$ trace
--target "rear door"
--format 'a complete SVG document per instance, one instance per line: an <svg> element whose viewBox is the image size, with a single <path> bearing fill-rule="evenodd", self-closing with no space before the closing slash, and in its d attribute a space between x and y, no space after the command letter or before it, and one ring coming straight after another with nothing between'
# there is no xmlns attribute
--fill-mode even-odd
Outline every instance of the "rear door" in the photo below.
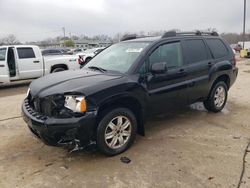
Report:
<svg viewBox="0 0 250 188"><path fill-rule="evenodd" d="M183 42L184 59L186 66L186 70L188 75L187 79L188 83L188 97L189 103L192 103L197 101L206 96L208 92L209 76L209 71L212 66L214 62L204 41L202 38L191 38L189 39L184 39Z"/></svg>
<svg viewBox="0 0 250 188"><path fill-rule="evenodd" d="M4 48L0 48L0 83L8 83L10 81L9 78L9 71L7 63L7 49L5 46Z"/></svg>
<svg viewBox="0 0 250 188"><path fill-rule="evenodd" d="M38 47L17 47L16 50L17 50L18 58L17 60L18 64L19 76L20 79L27 79L41 77L43 73L43 60L41 54Z"/></svg>
<svg viewBox="0 0 250 188"><path fill-rule="evenodd" d="M185 81L186 79L186 75L185 68L183 62L182 50L180 41L175 41L171 42L162 44L155 49L149 56L148 60L149 68L152 64L164 62L167 63L167 69L166 73L160 74L153 74L149 72L147 78L147 89L149 94L150 106L149 104L150 113L163 113L170 109L177 108L186 104L187 102L187 94L186 96L187 86Z"/></svg>

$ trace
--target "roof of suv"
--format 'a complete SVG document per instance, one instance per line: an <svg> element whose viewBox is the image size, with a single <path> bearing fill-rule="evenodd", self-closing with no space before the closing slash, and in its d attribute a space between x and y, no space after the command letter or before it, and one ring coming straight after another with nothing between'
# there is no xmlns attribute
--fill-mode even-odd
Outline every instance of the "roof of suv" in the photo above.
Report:
<svg viewBox="0 0 250 188"><path fill-rule="evenodd" d="M146 37L138 38L130 40L128 41L141 42L153 42L157 40L161 39L161 36L156 36L158 37Z"/></svg>
<svg viewBox="0 0 250 188"><path fill-rule="evenodd" d="M120 40L122 41L139 42L153 42L162 39L177 37L205 37L217 37L219 36L217 32L203 32L199 31L193 32L183 32L169 31L165 33L164 32L163 36L154 36L142 37L138 37L138 36L134 34L130 35L126 35Z"/></svg>

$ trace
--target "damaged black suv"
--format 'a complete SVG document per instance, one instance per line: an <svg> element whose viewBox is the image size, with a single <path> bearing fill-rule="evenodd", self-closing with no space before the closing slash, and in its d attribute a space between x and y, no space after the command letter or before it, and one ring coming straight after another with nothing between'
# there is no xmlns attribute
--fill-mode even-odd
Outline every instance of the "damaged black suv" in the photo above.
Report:
<svg viewBox="0 0 250 188"><path fill-rule="evenodd" d="M149 37L139 38L134 35L124 37L122 41L109 47L95 57L80 70L74 71L68 71L52 74L33 81L22 106L23 117L31 131L46 144L60 146L66 145L85 146L91 143L95 143L101 152L107 155L116 155L128 149L135 139L137 133L144 135L144 124L146 117L159 113L164 113L171 109L187 105L202 100L206 109L213 112L218 112L222 110L227 100L227 94L230 87L235 81L238 73L234 54L228 44L214 32L210 33L196 32L177 33L172 31L166 33L161 37Z"/></svg>

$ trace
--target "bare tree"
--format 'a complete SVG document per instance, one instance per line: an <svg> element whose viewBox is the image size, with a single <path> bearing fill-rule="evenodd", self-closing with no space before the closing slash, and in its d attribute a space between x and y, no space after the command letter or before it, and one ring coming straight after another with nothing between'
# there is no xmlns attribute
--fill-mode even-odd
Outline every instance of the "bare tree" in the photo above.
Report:
<svg viewBox="0 0 250 188"><path fill-rule="evenodd" d="M241 36L239 34L235 33L222 33L221 36L222 37L230 44L234 44L238 43L241 39Z"/></svg>
<svg viewBox="0 0 250 188"><path fill-rule="evenodd" d="M0 43L3 44L7 45L20 44L20 42L18 40L15 35L11 34L5 37L0 39Z"/></svg>
<svg viewBox="0 0 250 188"><path fill-rule="evenodd" d="M210 27L206 29L203 31L210 32L217 32L217 29L212 27Z"/></svg>
<svg viewBox="0 0 250 188"><path fill-rule="evenodd" d="M73 40L79 40L79 37L75 35L74 35L70 38Z"/></svg>

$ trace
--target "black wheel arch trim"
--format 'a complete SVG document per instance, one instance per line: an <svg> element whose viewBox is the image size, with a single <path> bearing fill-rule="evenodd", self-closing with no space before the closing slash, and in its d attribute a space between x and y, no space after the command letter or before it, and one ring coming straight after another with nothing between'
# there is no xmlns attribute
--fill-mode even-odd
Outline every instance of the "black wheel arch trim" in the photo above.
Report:
<svg viewBox="0 0 250 188"><path fill-rule="evenodd" d="M137 126L137 133L143 136L145 135L144 125L145 119L145 115L146 101L145 101L141 98L138 96L133 95L135 94L129 93L121 93L114 95L104 99L103 101L96 105L98 106L97 111L97 115L100 115L102 111L108 108L117 107L124 107L129 109L135 114L137 121L138 125Z"/></svg>
<svg viewBox="0 0 250 188"><path fill-rule="evenodd" d="M51 73L54 69L59 68L66 68L67 71L69 69L67 65L65 64L56 64L52 66L51 65L51 70L50 71Z"/></svg>

